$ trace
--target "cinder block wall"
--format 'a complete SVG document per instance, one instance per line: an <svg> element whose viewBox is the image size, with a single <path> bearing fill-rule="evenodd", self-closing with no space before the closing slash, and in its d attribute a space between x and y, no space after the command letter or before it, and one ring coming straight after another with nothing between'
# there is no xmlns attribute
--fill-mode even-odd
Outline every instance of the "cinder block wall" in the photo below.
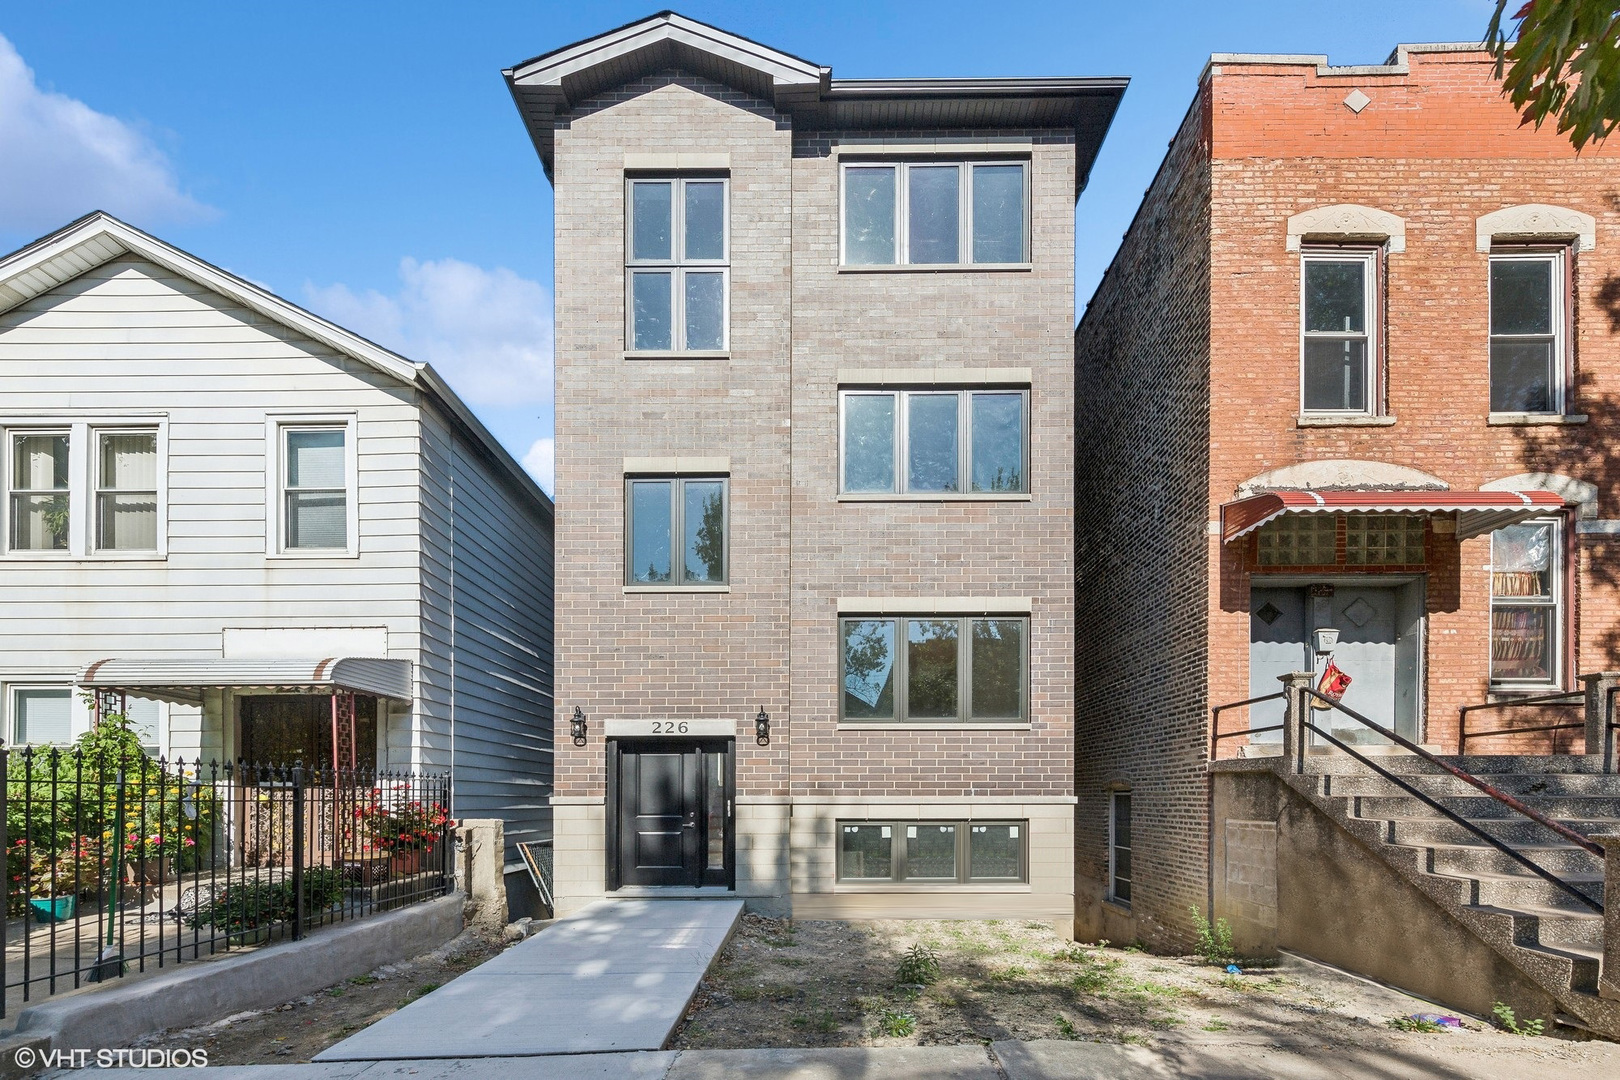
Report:
<svg viewBox="0 0 1620 1080"><path fill-rule="evenodd" d="M1206 621L1212 598L1205 556L1209 455L1209 174L1207 98L1200 94L1184 121L1108 272L1087 307L1075 336L1077 382L1075 502L1076 508L1076 935L1083 940L1145 941L1166 948L1189 943L1187 907L1205 905L1207 867L1203 769L1207 708ZM1133 900L1130 908L1107 902L1109 793L1128 788L1133 794Z"/></svg>

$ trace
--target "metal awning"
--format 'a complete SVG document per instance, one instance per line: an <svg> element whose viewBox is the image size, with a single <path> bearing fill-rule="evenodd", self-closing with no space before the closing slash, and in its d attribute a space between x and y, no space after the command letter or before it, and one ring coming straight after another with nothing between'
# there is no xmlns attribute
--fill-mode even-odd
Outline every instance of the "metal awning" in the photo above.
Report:
<svg viewBox="0 0 1620 1080"><path fill-rule="evenodd" d="M1293 490L1264 493L1224 504L1221 509L1221 530L1223 542L1235 540L1288 513L1362 513L1457 514L1457 538L1467 539L1522 520L1563 510L1564 498L1550 491L1413 491L1409 490L1355 491L1323 491Z"/></svg>
<svg viewBox="0 0 1620 1080"><path fill-rule="evenodd" d="M136 696L183 703L198 703L205 690L221 688L289 693L327 693L350 691L407 701L412 698L410 662L406 660L360 657L312 658L101 659L88 665L76 675L76 684L84 689L123 692Z"/></svg>

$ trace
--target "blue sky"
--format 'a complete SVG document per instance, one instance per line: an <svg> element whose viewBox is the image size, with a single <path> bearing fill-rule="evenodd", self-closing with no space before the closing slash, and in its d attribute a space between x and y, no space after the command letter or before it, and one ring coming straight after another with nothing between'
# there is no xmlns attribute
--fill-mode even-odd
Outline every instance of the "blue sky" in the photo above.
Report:
<svg viewBox="0 0 1620 1080"><path fill-rule="evenodd" d="M6 4L0 13L0 250L8 251L92 209L103 209L443 371L507 447L549 485L551 193L498 71L505 66L649 14L648 4L422 3L81 3ZM689 1L681 12L833 68L834 77L1128 75L1133 81L1078 208L1077 297L1081 306L1100 277L1191 98L1199 71L1214 51L1328 53L1334 63L1380 63L1399 42L1479 40L1490 17L1492 0L1364 0L1356 5L1293 0L1087 2L883 3L830 0L804 6Z"/></svg>

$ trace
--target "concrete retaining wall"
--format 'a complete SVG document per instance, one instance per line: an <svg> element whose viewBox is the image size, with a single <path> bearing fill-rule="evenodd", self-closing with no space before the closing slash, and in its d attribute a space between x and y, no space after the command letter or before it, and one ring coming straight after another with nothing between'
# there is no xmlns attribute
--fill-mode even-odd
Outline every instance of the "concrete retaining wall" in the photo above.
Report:
<svg viewBox="0 0 1620 1080"><path fill-rule="evenodd" d="M464 896L455 894L355 922L322 929L299 941L282 943L233 957L187 964L154 976L61 996L26 1009L18 1016L17 1037L49 1038L51 1049L90 1049L128 1047L135 1039L163 1030L198 1025L237 1013L277 1005L390 963L427 953L462 932Z"/></svg>

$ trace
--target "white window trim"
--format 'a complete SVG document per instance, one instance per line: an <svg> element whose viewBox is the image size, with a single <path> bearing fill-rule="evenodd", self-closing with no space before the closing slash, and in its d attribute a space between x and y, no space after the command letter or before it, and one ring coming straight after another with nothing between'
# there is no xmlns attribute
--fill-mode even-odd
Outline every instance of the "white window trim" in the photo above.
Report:
<svg viewBox="0 0 1620 1080"><path fill-rule="evenodd" d="M1519 524L1531 525L1548 524L1553 525L1551 591L1551 602L1525 602L1525 598L1503 598L1505 607L1548 607L1553 614L1550 624L1553 639L1550 660L1551 677L1547 680L1499 680L1494 677L1494 615L1497 605L1493 582L1488 581L1487 671L1491 674L1489 686L1491 693L1523 693L1550 692L1565 689L1568 681L1565 659L1567 629L1566 580L1569 569L1565 518L1558 514L1525 520ZM1495 532L1491 534L1490 575L1495 573L1494 543Z"/></svg>
<svg viewBox="0 0 1620 1080"><path fill-rule="evenodd" d="M728 175L701 175L626 175L624 186L624 357L630 358L690 357L723 358L730 354L731 283L730 276L732 245L730 179ZM684 185L688 180L701 183L721 183L722 189L723 258L718 259L689 259L685 256ZM671 273L671 348L663 350L642 350L635 347L634 324L633 277L638 270ZM639 260L633 257L634 229L633 186L638 183L670 183L672 187L671 224L671 255L669 259ZM721 343L719 349L688 349L684 347L686 323L684 276L689 269L704 273L720 272L722 277Z"/></svg>
<svg viewBox="0 0 1620 1080"><path fill-rule="evenodd" d="M1024 156L978 158L895 160L839 160L838 189L838 265L841 270L857 272L894 272L944 270L1027 270L1033 267L1032 214L1032 158ZM1026 258L1019 262L973 262L972 257L972 167L984 165L1017 165L1023 168L1023 247ZM914 263L909 261L909 184L907 174L912 167L954 166L960 170L958 220L958 261L950 263ZM852 264L847 259L846 245L847 171L852 168L892 168L896 172L894 263Z"/></svg>
<svg viewBox="0 0 1620 1080"><path fill-rule="evenodd" d="M837 499L841 501L922 501L1031 501L1033 496L1031 423L1033 406L1030 386L951 386L885 385L839 387ZM1022 395L1022 449L1025 490L1013 492L971 491L972 463L972 396L976 393L1018 393ZM958 398L958 481L962 490L951 492L905 490L908 475L909 415L904 405L907 394L955 394ZM894 444L895 490L884 492L863 491L855 492L845 490L847 401L851 396L891 396L895 401Z"/></svg>
<svg viewBox="0 0 1620 1080"><path fill-rule="evenodd" d="M1299 295L1298 394L1299 418L1332 418L1375 417L1381 415L1383 313L1378 302L1381 248L1356 247L1306 246L1300 251ZM1364 275L1364 324L1367 343L1364 394L1366 405L1364 409L1308 409L1305 404L1306 328L1306 266L1313 261L1343 262L1362 261L1367 266Z"/></svg>
<svg viewBox="0 0 1620 1080"><path fill-rule="evenodd" d="M24 745L45 746L67 746L90 729L92 720L90 708L76 691L72 675L27 672L0 676L0 707L4 714L0 731L8 748L19 748ZM64 689L69 692L70 722L68 742L59 744L32 743L26 744L17 742L15 725L17 721L16 692L20 689Z"/></svg>
<svg viewBox="0 0 1620 1080"><path fill-rule="evenodd" d="M1552 261L1551 320L1554 353L1552 363L1554 382L1551 407L1547 412L1519 413L1490 413L1498 423L1509 417L1535 418L1564 416L1567 408L1566 394L1569 377L1568 344L1569 329L1567 316L1569 279L1567 247L1527 245L1521 248L1497 246L1490 251L1486 275L1487 297L1486 353L1487 369L1487 407L1491 388L1489 384L1490 342L1496 336L1490 331L1489 316L1493 302L1490 267L1499 261Z"/></svg>
<svg viewBox="0 0 1620 1080"><path fill-rule="evenodd" d="M266 522L266 556L271 559L310 560L356 558L360 554L358 499L358 466L357 413L309 413L267 414L265 430L266 446L265 496ZM285 548L285 515L282 481L285 458L285 431L312 428L343 428L345 432L346 549L321 549Z"/></svg>
<svg viewBox="0 0 1620 1080"><path fill-rule="evenodd" d="M79 560L138 562L164 561L168 558L169 488L169 424L167 414L76 414L0 415L0 480L5 485L0 505L0 559L15 561L48 561ZM103 550L95 546L96 442L100 432L153 431L157 432L157 521L155 550ZM69 438L69 548L64 552L11 549L11 496L13 435L34 432L65 432Z"/></svg>

